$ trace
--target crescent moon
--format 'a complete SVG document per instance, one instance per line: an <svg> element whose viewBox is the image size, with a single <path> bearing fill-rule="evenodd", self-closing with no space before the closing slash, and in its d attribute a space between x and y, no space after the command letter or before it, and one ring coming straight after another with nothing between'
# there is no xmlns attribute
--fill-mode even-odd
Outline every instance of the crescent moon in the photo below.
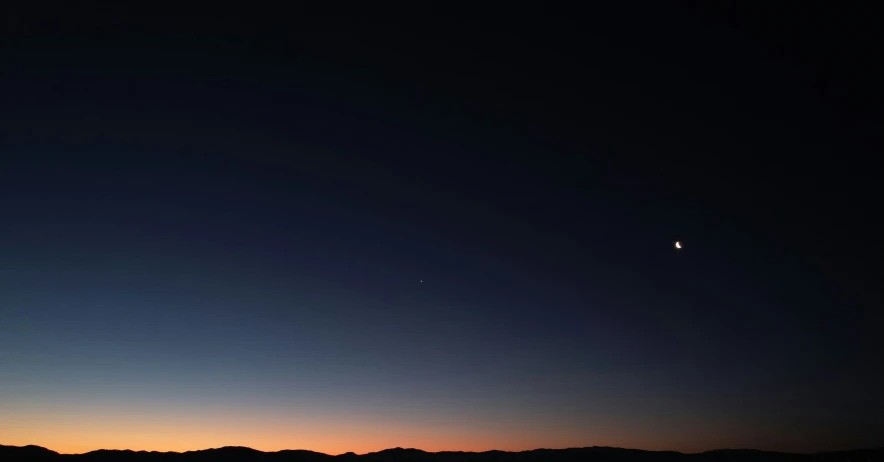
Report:
<svg viewBox="0 0 884 462"><path fill-rule="evenodd" d="M679 241L676 241L675 244L675 248L678 249L682 249L682 246Z"/></svg>

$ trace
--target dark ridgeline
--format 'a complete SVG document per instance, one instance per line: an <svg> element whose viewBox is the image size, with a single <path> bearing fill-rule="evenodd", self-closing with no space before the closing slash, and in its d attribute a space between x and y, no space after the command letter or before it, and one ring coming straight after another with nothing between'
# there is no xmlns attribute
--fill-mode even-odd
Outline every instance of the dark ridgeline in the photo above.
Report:
<svg viewBox="0 0 884 462"><path fill-rule="evenodd" d="M265 452L243 447L228 447L180 453L121 450L100 450L74 455L62 454L37 446L16 447L0 445L0 461L6 462L23 461L137 461L149 462L160 461L250 461L332 462L335 458L339 462L604 462L790 462L867 462L884 461L884 448L810 454L796 454L766 451L725 449L693 454L662 451L650 451L605 447L597 447L562 449L541 449L519 452L492 451L482 452L427 452L415 449L396 448L362 455L348 453L336 456L304 450L287 450L276 452Z"/></svg>

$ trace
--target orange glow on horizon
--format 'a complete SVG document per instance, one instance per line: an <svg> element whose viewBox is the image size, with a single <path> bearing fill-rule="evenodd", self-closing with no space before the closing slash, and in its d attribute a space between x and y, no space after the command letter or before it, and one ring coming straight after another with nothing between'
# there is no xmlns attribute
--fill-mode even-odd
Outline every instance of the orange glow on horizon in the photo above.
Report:
<svg viewBox="0 0 884 462"><path fill-rule="evenodd" d="M478 452L492 450L519 451L541 448L560 448L594 446L639 447L652 450L670 450L675 449L661 441L656 444L637 445L634 438L582 438L577 435L552 434L539 432L529 435L519 432L508 434L495 434L491 428L481 432L471 428L416 427L404 425L350 426L342 425L335 429L322 425L311 426L273 427L266 425L234 425L223 423L212 426L188 422L170 425L151 423L144 424L133 421L110 423L87 422L80 424L73 422L56 422L52 425L35 423L27 424L8 422L0 424L0 438L2 444L19 446L34 444L65 454L78 454L100 449L127 449L137 451L181 452L231 446L244 446L263 451L276 451L288 449L304 449L334 455L350 452L363 454L396 447L415 448L430 452L447 451L463 451ZM689 448L678 448L683 451L692 452Z"/></svg>
<svg viewBox="0 0 884 462"><path fill-rule="evenodd" d="M499 418L481 421L417 415L411 416L381 412L357 413L290 411L283 413L254 409L242 410L190 409L156 406L88 406L35 404L11 405L0 411L0 444L20 446L33 444L66 454L78 454L100 449L119 449L179 452L231 446L244 446L263 451L302 449L334 455L350 452L361 454L397 447L415 448L430 452L453 451L522 450L595 446L609 446L653 450L674 450L684 452L696 452L724 447L746 446L745 441L761 441L766 429L759 428L751 435L733 424L719 426L713 425L687 432L683 425L658 426L650 422L630 422L612 417L602 418L595 424L536 419L531 420ZM758 449L799 450L797 441L793 447L762 447Z"/></svg>
<svg viewBox="0 0 884 462"><path fill-rule="evenodd" d="M509 425L476 429L462 423L434 423L419 425L414 422L365 422L366 418L336 419L309 417L273 418L254 415L202 416L186 415L132 414L101 412L51 413L45 411L38 414L8 413L0 416L0 443L8 445L39 445L60 453L75 454L101 449L119 449L178 452L230 446L244 446L264 451L276 451L286 449L304 449L336 455L347 452L366 453L396 447L412 447L432 452L443 451L527 450L542 446L559 447L590 445L573 435L532 432Z"/></svg>
<svg viewBox="0 0 884 462"><path fill-rule="evenodd" d="M168 420L141 415L137 417L93 413L78 417L71 415L45 415L40 418L4 415L0 422L0 440L1 444L21 446L33 444L66 454L78 454L100 449L120 449L179 452L231 446L244 446L263 451L275 451L287 449L303 449L335 455L350 452L361 454L397 447L415 448L430 452L445 451L477 451L498 450L517 451L541 448L560 448L598 445L629 446L629 438L617 438L603 432L593 432L597 438L588 438L580 432L568 431L560 428L534 429L512 425L489 425L479 428L461 423L417 425L413 422L372 424L356 419L351 422L338 422L327 419L315 419L310 422L288 419L281 421L270 419L263 421L255 416L230 416L225 418L170 416Z"/></svg>

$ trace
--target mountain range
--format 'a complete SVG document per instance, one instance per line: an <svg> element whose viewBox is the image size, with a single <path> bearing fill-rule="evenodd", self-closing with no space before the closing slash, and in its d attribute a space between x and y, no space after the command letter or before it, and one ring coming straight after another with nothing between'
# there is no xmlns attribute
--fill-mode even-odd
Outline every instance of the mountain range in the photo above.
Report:
<svg viewBox="0 0 884 462"><path fill-rule="evenodd" d="M334 456L306 450L286 450L275 452L264 452L245 447L226 447L178 453L168 452L117 450L97 450L82 454L61 454L42 447L31 445L21 447L0 445L0 461L7 462L26 461L145 462L184 461L191 462L216 461L328 462L756 462L865 462L884 461L884 448L808 454L799 454L742 449L725 449L689 454L671 451L651 451L606 447L593 447L562 449L540 449L518 452L493 451L479 452L426 452L421 450L396 448L360 455L350 453Z"/></svg>

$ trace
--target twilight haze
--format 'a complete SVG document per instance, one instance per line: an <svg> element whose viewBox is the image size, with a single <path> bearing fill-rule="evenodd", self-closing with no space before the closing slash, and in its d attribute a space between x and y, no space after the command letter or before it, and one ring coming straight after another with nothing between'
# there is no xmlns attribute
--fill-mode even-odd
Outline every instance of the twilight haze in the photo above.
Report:
<svg viewBox="0 0 884 462"><path fill-rule="evenodd" d="M301 448L335 454L406 446L429 450L516 450L600 445L693 452L729 446L803 452L881 446L884 428L881 268L880 171L881 71L865 62L876 54L865 23L841 21L828 12L706 10L648 5L646 11L603 9L554 17L445 19L413 12L409 20L367 16L296 18L265 13L165 18L127 11L11 15L3 27L0 169L0 445L40 445L66 454L100 449L188 450L233 445L269 450Z"/></svg>

